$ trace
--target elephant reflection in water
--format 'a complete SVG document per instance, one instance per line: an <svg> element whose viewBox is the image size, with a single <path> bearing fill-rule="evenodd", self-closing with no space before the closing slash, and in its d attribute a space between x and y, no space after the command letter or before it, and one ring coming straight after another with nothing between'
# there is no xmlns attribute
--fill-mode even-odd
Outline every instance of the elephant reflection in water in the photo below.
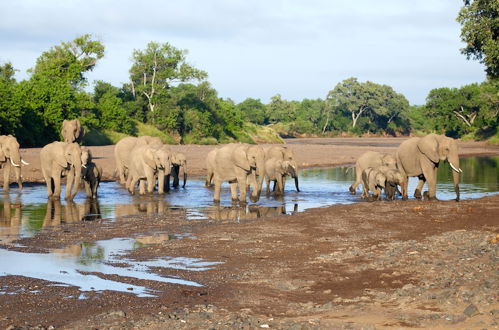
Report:
<svg viewBox="0 0 499 330"><path fill-rule="evenodd" d="M165 214L170 206L168 202L164 200L155 199L151 199L146 197L137 197L132 203L128 204L120 204L116 205L116 217L120 217L124 216L144 214L150 215L155 214Z"/></svg>
<svg viewBox="0 0 499 330"><path fill-rule="evenodd" d="M59 200L48 199L46 212L44 220L43 227L53 226L57 226L61 224L61 222L66 223L73 223L85 220L94 220L101 219L100 208L98 201L93 199L86 199L83 204L78 204L72 201L67 201L66 205L63 207L61 201ZM64 207L64 216L63 213L63 209Z"/></svg>
<svg viewBox="0 0 499 330"><path fill-rule="evenodd" d="M18 200L13 203L11 202L10 197L8 193L4 193L2 197L3 197L3 205L2 212L0 212L0 236L2 236L2 243L5 244L13 241L18 239L19 237L21 225L21 204L19 200Z"/></svg>
<svg viewBox="0 0 499 330"><path fill-rule="evenodd" d="M224 207L219 205L215 205L207 210L208 217L217 220L245 220L276 216L283 215L287 214L285 205L275 207L271 207L255 205L250 205L247 207L236 207L238 206ZM298 204L294 204L293 213L298 211Z"/></svg>

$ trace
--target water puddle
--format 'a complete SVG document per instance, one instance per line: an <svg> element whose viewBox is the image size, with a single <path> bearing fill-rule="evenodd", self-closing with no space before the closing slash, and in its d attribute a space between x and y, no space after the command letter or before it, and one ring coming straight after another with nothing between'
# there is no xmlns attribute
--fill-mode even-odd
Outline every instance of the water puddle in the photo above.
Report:
<svg viewBox="0 0 499 330"><path fill-rule="evenodd" d="M230 201L230 192L228 186L224 185L221 196L222 204L213 205L213 190L204 187L204 180L190 180L186 188L175 190L163 196L131 196L116 182L105 182L101 184L97 201L86 200L83 191L77 195L74 202L58 201L47 201L45 185L28 185L21 191L14 188L9 194L0 195L0 245L13 246L19 238L32 237L42 230L59 230L61 223L98 220L103 218L110 219L143 214L158 215L182 211L179 221L187 221L196 219L218 221L239 221L273 215L287 215L313 208L323 207L339 203L346 204L360 202L359 194L352 196L347 189L354 180L354 171L338 168L307 169L300 172L300 193L295 192L292 180L287 183L284 197L266 196L264 191L258 203L251 203L243 207L233 205ZM176 277L166 277L155 274L151 269L157 267L182 269L188 271L203 271L219 264L198 259L164 257L159 259L144 261L127 260L125 256L129 251L147 244L163 243L171 239L181 239L190 235L186 233L175 234L157 233L155 235L130 238L121 238L79 244L45 254L25 253L0 249L0 276L17 275L42 279L62 285L78 286L82 292L109 290L129 292L141 297L155 295L148 288L104 279L97 274L112 274L146 280L196 286L203 285ZM460 164L463 171L460 186L462 200L499 193L499 157L474 157L462 159ZM438 175L437 198L444 200L455 199L451 170L448 164L441 164ZM418 180L411 177L408 190L413 193ZM0 294L5 293L1 287Z"/></svg>

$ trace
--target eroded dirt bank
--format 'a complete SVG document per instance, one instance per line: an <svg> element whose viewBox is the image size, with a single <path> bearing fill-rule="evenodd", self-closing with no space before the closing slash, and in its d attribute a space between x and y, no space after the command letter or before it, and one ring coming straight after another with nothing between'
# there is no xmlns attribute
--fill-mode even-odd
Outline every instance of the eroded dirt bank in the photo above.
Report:
<svg viewBox="0 0 499 330"><path fill-rule="evenodd" d="M157 272L166 276L176 276L203 284L201 288L128 278L119 278L131 285L140 285L155 289L158 298L139 298L132 294L107 291L87 293L84 300L78 288L55 286L40 280L18 276L0 277L0 328L150 328L154 329L179 328L245 328L307 329L408 327L490 328L499 327L499 243L499 195L479 199L454 202L397 201L338 205L287 216L272 216L238 222L231 220L186 220L182 210L172 210L161 216L137 216L108 220L62 224L52 228L45 228L34 237L17 241L22 247L9 249L42 252L115 237L147 237L157 233L190 234L181 239L162 240L158 243L149 238L146 245L128 254L127 259L149 260L161 257L192 257L222 263L209 270L198 272L157 268ZM301 145L290 144L303 166L323 166L338 163L350 163L365 150L395 150L401 139L362 140L344 145L345 139L322 139L310 141L304 140ZM181 150L191 150L190 173L203 175L200 159L213 147L181 146ZM476 154L498 154L498 149L472 144L468 148L461 145L461 153ZM112 167L107 147L101 147L102 158L96 159ZM100 275L112 279L112 275Z"/></svg>

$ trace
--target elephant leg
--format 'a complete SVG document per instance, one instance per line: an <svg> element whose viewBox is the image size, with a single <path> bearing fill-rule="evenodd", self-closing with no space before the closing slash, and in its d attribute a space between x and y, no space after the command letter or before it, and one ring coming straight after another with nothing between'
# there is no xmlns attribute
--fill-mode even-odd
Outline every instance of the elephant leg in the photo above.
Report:
<svg viewBox="0 0 499 330"><path fill-rule="evenodd" d="M139 179L139 193L140 195L144 195L146 192L146 184L145 179Z"/></svg>
<svg viewBox="0 0 499 330"><path fill-rule="evenodd" d="M68 172L66 179L65 199L68 200L72 200L73 198L72 199L73 182L75 187L74 188L77 193L78 188L76 182L74 182L75 180L74 172L71 168ZM78 179L80 178L75 178Z"/></svg>
<svg viewBox="0 0 499 330"><path fill-rule="evenodd" d="M408 198L408 178L406 175L401 183L402 193L402 198L403 200L407 200Z"/></svg>
<svg viewBox="0 0 499 330"><path fill-rule="evenodd" d="M18 184L18 188L21 189L23 188L22 181L21 172L21 168L20 166L18 167L14 167L14 171L16 180Z"/></svg>
<svg viewBox="0 0 499 330"><path fill-rule="evenodd" d="M266 179L266 194L269 195L270 193L270 182L271 182L269 177L266 176L265 181Z"/></svg>
<svg viewBox="0 0 499 330"><path fill-rule="evenodd" d="M239 195L240 195L239 199L240 203L246 204L247 188L247 179L248 179L246 174L239 174L237 177L237 183L239 186Z"/></svg>
<svg viewBox="0 0 499 330"><path fill-rule="evenodd" d="M53 186L54 189L52 197L56 199L60 199L61 189L61 175L60 171L55 171L59 173L52 174Z"/></svg>
<svg viewBox="0 0 499 330"><path fill-rule="evenodd" d="M431 200L436 200L436 181L437 177L436 173L437 169L433 163L429 160L421 160L421 165L423 172L424 177L425 177L428 184L428 199Z"/></svg>
<svg viewBox="0 0 499 330"><path fill-rule="evenodd" d="M414 196L416 199L420 199L422 198L422 194L421 193L423 189L423 187L426 181L426 179L423 174L422 175L418 176L418 180L419 178L418 184L415 191Z"/></svg>
<svg viewBox="0 0 499 330"><path fill-rule="evenodd" d="M356 194L356 188L357 188L360 183L361 185L362 171L361 172L360 168L356 167L355 172L356 170L356 179L354 183L349 187L349 191L354 195Z"/></svg>
<svg viewBox="0 0 499 330"><path fill-rule="evenodd" d="M237 182L230 182L231 198L232 201L234 202L238 201L237 186Z"/></svg>
<svg viewBox="0 0 499 330"><path fill-rule="evenodd" d="M178 188L179 186L179 165L173 165L172 168L173 181L172 185L174 188Z"/></svg>
<svg viewBox="0 0 499 330"><path fill-rule="evenodd" d="M214 202L219 203L220 201L220 197L221 183L222 183L220 179L216 177L215 176L214 185L215 183L214 194Z"/></svg>
<svg viewBox="0 0 499 330"><path fill-rule="evenodd" d="M90 182L89 182L85 180L84 182L85 190L85 191L87 198L92 198L92 191Z"/></svg>
<svg viewBox="0 0 499 330"><path fill-rule="evenodd" d="M10 175L11 165L9 161L7 161L4 165L3 171L4 177L4 179L3 190L7 192L10 188Z"/></svg>
<svg viewBox="0 0 499 330"><path fill-rule="evenodd" d="M165 176L164 183L164 190L165 192L169 192L170 190L170 178L171 174L169 174Z"/></svg>
<svg viewBox="0 0 499 330"><path fill-rule="evenodd" d="M164 187L165 175L163 170L159 170L157 175L158 179L158 192L159 194L163 194L164 192Z"/></svg>
<svg viewBox="0 0 499 330"><path fill-rule="evenodd" d="M283 187L283 183L284 179L283 176L278 176L276 182L277 186L277 190L275 191L275 195L283 195L284 190Z"/></svg>
<svg viewBox="0 0 499 330"><path fill-rule="evenodd" d="M47 191L47 196L50 198L53 194L52 178L43 170L43 168L42 167L42 172L44 179L46 183Z"/></svg>

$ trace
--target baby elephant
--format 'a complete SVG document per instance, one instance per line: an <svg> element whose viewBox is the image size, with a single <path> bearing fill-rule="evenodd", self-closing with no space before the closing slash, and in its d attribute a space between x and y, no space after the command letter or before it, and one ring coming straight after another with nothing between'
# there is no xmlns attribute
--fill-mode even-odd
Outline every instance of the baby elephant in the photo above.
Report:
<svg viewBox="0 0 499 330"><path fill-rule="evenodd" d="M385 189L385 193L388 200L392 200L395 198L395 194L400 192L397 187L403 183L403 177L398 169L389 168L385 166L377 167L377 170L382 172L386 178Z"/></svg>
<svg viewBox="0 0 499 330"><path fill-rule="evenodd" d="M82 147L82 169L81 173L85 188L87 198L97 198L97 191L102 175L102 168L96 165L92 160L92 156L91 151L87 148Z"/></svg>
<svg viewBox="0 0 499 330"><path fill-rule="evenodd" d="M370 198L369 191L373 192L372 198L375 200L380 200L381 196L381 190L385 188L386 178L385 174L380 171L376 168L368 167L362 171L363 191L361 198Z"/></svg>

